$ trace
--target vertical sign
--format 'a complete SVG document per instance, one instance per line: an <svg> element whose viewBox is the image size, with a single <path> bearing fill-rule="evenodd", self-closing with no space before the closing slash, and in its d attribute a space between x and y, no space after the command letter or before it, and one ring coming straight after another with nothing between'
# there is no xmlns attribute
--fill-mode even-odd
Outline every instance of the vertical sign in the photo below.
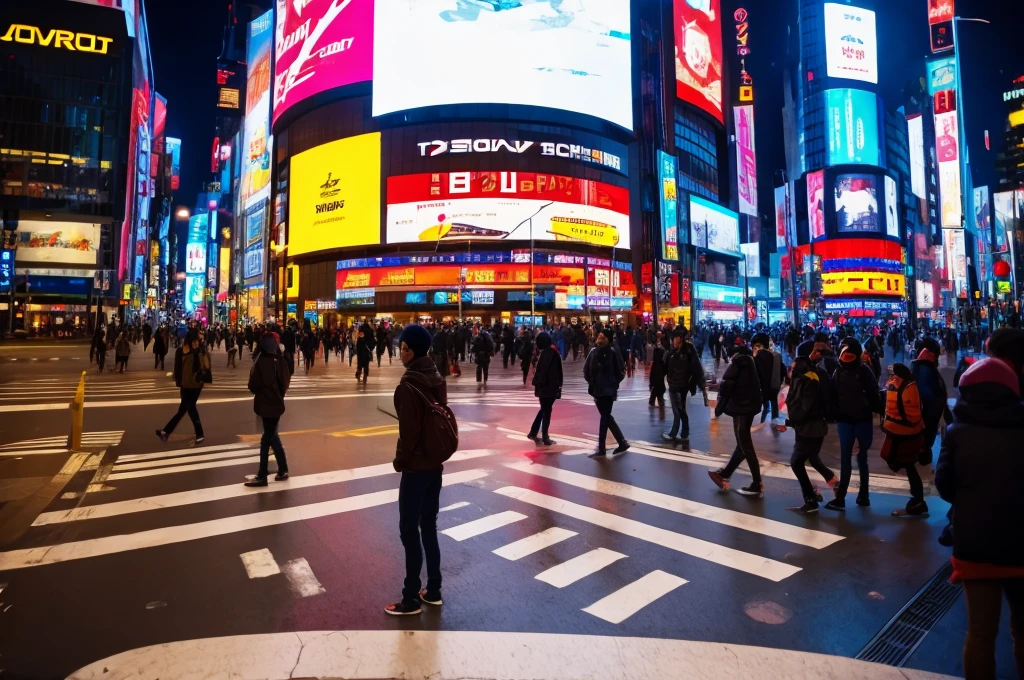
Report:
<svg viewBox="0 0 1024 680"><path fill-rule="evenodd" d="M679 258L678 242L677 175L677 158L658 150L661 204L663 259L676 262Z"/></svg>
<svg viewBox="0 0 1024 680"><path fill-rule="evenodd" d="M821 170L807 174L807 199L810 240L822 239L825 235L824 200L824 171Z"/></svg>
<svg viewBox="0 0 1024 680"><path fill-rule="evenodd" d="M787 241L787 209L786 211L787 189L785 185L781 187L776 187L774 191L775 203L775 223L776 245L777 251L781 251L786 249Z"/></svg>
<svg viewBox="0 0 1024 680"><path fill-rule="evenodd" d="M741 7L734 11L734 19L736 31L736 47L740 65L738 96L738 101L744 103L753 101L753 85L751 77L745 68L745 58L750 55L749 40L749 18L747 10Z"/></svg>
<svg viewBox="0 0 1024 680"><path fill-rule="evenodd" d="M931 49L933 53L945 51L953 48L953 23L955 11L954 0L927 0L928 4L929 27L930 31Z"/></svg>
<svg viewBox="0 0 1024 680"><path fill-rule="evenodd" d="M959 86L956 73L956 56L931 61L927 65L927 78L929 94L933 97L933 101L940 200L940 225L945 228L963 228L961 185L958 112L956 106L956 91Z"/></svg>
<svg viewBox="0 0 1024 680"><path fill-rule="evenodd" d="M737 184L739 196L739 212L754 216L758 216L757 203L757 184L755 150L754 119L753 104L734 107L734 118L736 141L737 169Z"/></svg>

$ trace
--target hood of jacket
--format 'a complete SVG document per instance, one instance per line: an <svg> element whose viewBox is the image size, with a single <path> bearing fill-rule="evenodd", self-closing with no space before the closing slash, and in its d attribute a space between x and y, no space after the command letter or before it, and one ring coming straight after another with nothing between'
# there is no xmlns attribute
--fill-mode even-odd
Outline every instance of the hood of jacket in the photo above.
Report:
<svg viewBox="0 0 1024 680"><path fill-rule="evenodd" d="M960 395L952 411L956 421L985 427L1013 429L1019 428L1024 420L1024 405L1020 400L1020 390L1017 376L1013 368L1006 362L992 357L974 363L961 377L959 385Z"/></svg>
<svg viewBox="0 0 1024 680"><path fill-rule="evenodd" d="M267 334L260 340L259 348L262 353L272 356L278 354L278 344L274 334Z"/></svg>
<svg viewBox="0 0 1024 680"><path fill-rule="evenodd" d="M428 397L432 395L440 404L447 404L447 394L446 381L439 373L433 361L429 356L415 358L407 367L400 381L402 383L407 383L424 392Z"/></svg>

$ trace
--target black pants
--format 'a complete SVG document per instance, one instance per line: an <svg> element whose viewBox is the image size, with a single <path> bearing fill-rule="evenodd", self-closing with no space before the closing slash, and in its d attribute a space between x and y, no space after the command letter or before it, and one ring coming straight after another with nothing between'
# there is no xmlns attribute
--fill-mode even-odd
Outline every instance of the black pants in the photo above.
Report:
<svg viewBox="0 0 1024 680"><path fill-rule="evenodd" d="M612 409L616 398L608 396L609 397L595 397L595 402L600 415L599 436L599 441L598 450L604 451L606 447L607 432L610 429L613 436L618 444L622 445L626 441L619 427L612 414Z"/></svg>
<svg viewBox="0 0 1024 680"><path fill-rule="evenodd" d="M529 360L521 359L521 365L523 376L523 384L526 384L531 365Z"/></svg>
<svg viewBox="0 0 1024 680"><path fill-rule="evenodd" d="M649 399L649 405L654 406L656 402L662 409L665 406L664 387L659 388L661 389L651 388L651 395Z"/></svg>
<svg viewBox="0 0 1024 680"><path fill-rule="evenodd" d="M284 449L278 433L279 418L272 418L262 417L263 433L260 444L260 461L258 477L263 478L268 477L269 451L273 448L278 474L287 473L288 467Z"/></svg>
<svg viewBox="0 0 1024 680"><path fill-rule="evenodd" d="M539 431L542 433L542 439L547 442L550 438L548 433L552 415L552 409L555 399L547 398L540 398L540 408L530 429L529 437L535 437Z"/></svg>
<svg viewBox="0 0 1024 680"><path fill-rule="evenodd" d="M106 352L98 350L96 353L96 360L98 367L99 372L102 373L104 369L106 358Z"/></svg>
<svg viewBox="0 0 1024 680"><path fill-rule="evenodd" d="M791 459L791 466L800 484L804 500L808 502L817 502L814 488L810 481L805 464L809 461L812 466L827 482L836 476L820 459L820 453L824 437L803 437L796 435L793 453Z"/></svg>
<svg viewBox="0 0 1024 680"><path fill-rule="evenodd" d="M751 430L754 414L736 416L732 417L734 435L737 441L737 445L729 462L721 473L724 477L729 478L737 468L742 461L746 461L750 470L755 486L760 485L761 480L759 463L754 448L751 435Z"/></svg>
<svg viewBox="0 0 1024 680"><path fill-rule="evenodd" d="M361 376L364 380L368 378L369 372L369 367L370 361L359 358L357 364L356 379L359 380Z"/></svg>
<svg viewBox="0 0 1024 680"><path fill-rule="evenodd" d="M237 350L235 347L231 347L228 351L228 358L227 367L237 367L236 360Z"/></svg>
<svg viewBox="0 0 1024 680"><path fill-rule="evenodd" d="M514 366L514 357L512 349L510 346L506 345L503 350L502 356L503 362L503 368L508 368L510 357Z"/></svg>
<svg viewBox="0 0 1024 680"><path fill-rule="evenodd" d="M442 468L432 471L418 472L406 471L402 473L399 492L399 524L401 540L405 551L406 574L402 596L405 603L418 602L421 585L420 573L425 552L427 573L427 590L433 595L439 593L441 588L440 553L436 526L442 482Z"/></svg>
<svg viewBox="0 0 1024 680"><path fill-rule="evenodd" d="M154 354L154 369L165 370L164 366L165 360L165 354Z"/></svg>
<svg viewBox="0 0 1024 680"><path fill-rule="evenodd" d="M201 394L202 388L180 388L180 402L179 409L163 429L164 434L171 434L177 425L187 412L194 426L196 438L204 437L203 430L197 406L197 402Z"/></svg>
<svg viewBox="0 0 1024 680"><path fill-rule="evenodd" d="M476 371L476 381L481 383L481 378L485 383L488 378L489 365L489 361L485 363L480 363L478 360Z"/></svg>
<svg viewBox="0 0 1024 680"><path fill-rule="evenodd" d="M779 390L769 388L764 390L764 395L765 399L761 416L761 423L765 421L770 408L772 420L779 418L779 407L778 402Z"/></svg>
<svg viewBox="0 0 1024 680"><path fill-rule="evenodd" d="M922 479L916 468L916 464L912 462L901 467L906 471L911 497L911 503L917 504L924 501L924 491Z"/></svg>

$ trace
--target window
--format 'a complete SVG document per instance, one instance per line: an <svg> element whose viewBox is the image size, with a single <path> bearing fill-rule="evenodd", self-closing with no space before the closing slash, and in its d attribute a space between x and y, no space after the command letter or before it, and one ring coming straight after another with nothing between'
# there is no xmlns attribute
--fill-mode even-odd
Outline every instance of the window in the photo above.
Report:
<svg viewBox="0 0 1024 680"><path fill-rule="evenodd" d="M674 128L674 134L679 164L679 188L718 202L720 190L718 168L717 133L711 125L702 121L696 114L681 109L677 111Z"/></svg>

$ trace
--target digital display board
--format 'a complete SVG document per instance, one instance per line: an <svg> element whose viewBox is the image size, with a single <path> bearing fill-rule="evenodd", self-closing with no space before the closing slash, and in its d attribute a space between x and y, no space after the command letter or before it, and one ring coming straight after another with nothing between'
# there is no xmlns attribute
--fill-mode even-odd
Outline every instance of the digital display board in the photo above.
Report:
<svg viewBox="0 0 1024 680"><path fill-rule="evenodd" d="M738 214L723 207L699 197L690 195L690 214L691 242L695 245L717 252L729 255L740 256L739 239L739 221Z"/></svg>
<svg viewBox="0 0 1024 680"><path fill-rule="evenodd" d="M837 217L837 228L840 233L877 233L879 228L878 177L872 175L856 174L840 174L835 181L835 206Z"/></svg>
<svg viewBox="0 0 1024 680"><path fill-rule="evenodd" d="M905 277L900 274L892 274L877 272L838 272L822 274L822 295L827 296L898 296L902 297L906 294L905 287Z"/></svg>
<svg viewBox="0 0 1024 680"><path fill-rule="evenodd" d="M895 180L889 176L885 176L884 181L886 193L886 232L889 237L899 238L900 234L899 223L899 209L897 193L897 185Z"/></svg>
<svg viewBox="0 0 1024 680"><path fill-rule="evenodd" d="M753 105L734 107L734 117L736 144L737 166L737 188L739 199L739 212L753 216L758 216L757 173L755 153L754 110Z"/></svg>
<svg viewBox="0 0 1024 680"><path fill-rule="evenodd" d="M387 178L387 204L386 231L388 243L434 243L444 241L487 241L516 240L565 241L626 249L630 247L628 190L600 182L556 175L519 172L455 172L394 176Z"/></svg>
<svg viewBox="0 0 1024 680"><path fill-rule="evenodd" d="M15 239L17 244L17 266L23 267L31 263L79 265L88 265L93 266L97 264L97 251L101 234L101 225L89 223L21 220L17 224Z"/></svg>
<svg viewBox="0 0 1024 680"><path fill-rule="evenodd" d="M185 297L185 308L187 313L192 313L204 304L205 295L206 279L203 273L198 275L187 275L185 283L186 290Z"/></svg>
<svg viewBox="0 0 1024 680"><path fill-rule="evenodd" d="M405 294L405 303L409 305L421 305L426 304L427 298L427 292L409 292Z"/></svg>
<svg viewBox="0 0 1024 680"><path fill-rule="evenodd" d="M744 243L739 246L744 257L746 277L761 277L760 254L760 243Z"/></svg>
<svg viewBox="0 0 1024 680"><path fill-rule="evenodd" d="M783 186L774 188L775 200L775 221L776 247L777 251L781 251L785 249L787 245L787 209L786 205L787 197L787 187Z"/></svg>
<svg viewBox="0 0 1024 680"><path fill-rule="evenodd" d="M862 90L848 89L825 90L826 119L829 147L828 163L830 166L848 164L863 164L877 166L881 165L878 104L876 95Z"/></svg>
<svg viewBox="0 0 1024 680"><path fill-rule="evenodd" d="M913 194L919 198L927 198L926 167L924 144L923 125L924 119L921 114L908 119L908 144L910 156L911 185Z"/></svg>
<svg viewBox="0 0 1024 680"><path fill-rule="evenodd" d="M241 183L239 190L239 202L243 209L269 197L271 160L270 113L270 55L272 27L272 12L269 11L249 24L247 48L247 79Z"/></svg>
<svg viewBox="0 0 1024 680"><path fill-rule="evenodd" d="M670 261L675 261L679 259L679 241L677 182L677 158L659 150L658 154L661 206L663 259Z"/></svg>
<svg viewBox="0 0 1024 680"><path fill-rule="evenodd" d="M244 252L243 269L243 276L246 280L247 286L255 286L262 285L262 278L264 258L264 249L261 242L260 243L247 247Z"/></svg>
<svg viewBox="0 0 1024 680"><path fill-rule="evenodd" d="M874 11L852 6L833 3L825 3L824 8L827 72L828 77L861 81L874 84L878 83L876 16Z"/></svg>
<svg viewBox="0 0 1024 680"><path fill-rule="evenodd" d="M931 48L933 53L947 50L953 48L953 24L955 11L954 0L928 0L928 8Z"/></svg>
<svg viewBox="0 0 1024 680"><path fill-rule="evenodd" d="M962 228L961 181L959 155L959 136L957 111L953 110L935 115L936 137L939 189L941 202L940 223L943 228Z"/></svg>
<svg viewBox="0 0 1024 680"><path fill-rule="evenodd" d="M957 89L956 57L953 56L934 60L926 63L928 92L930 96L934 96L938 92L948 90L953 90Z"/></svg>
<svg viewBox="0 0 1024 680"><path fill-rule="evenodd" d="M356 245L375 245L380 243L380 173L381 133L370 133L324 144L294 156L291 162L291 185L288 205L289 217L289 255L295 255Z"/></svg>
<svg viewBox="0 0 1024 680"><path fill-rule="evenodd" d="M300 2L277 0L275 40L275 77L273 99L273 122L294 104L326 90L373 79L373 38L374 0L351 0L344 2L333 0L304 0Z"/></svg>
<svg viewBox="0 0 1024 680"><path fill-rule="evenodd" d="M1014 212L1014 191L997 192L992 195L994 218L994 252L1004 253L1009 251L1009 243L1008 238L1012 238L1015 223Z"/></svg>
<svg viewBox="0 0 1024 680"><path fill-rule="evenodd" d="M814 240L824 238L825 234L824 203L824 171L820 170L808 174L806 178L807 188L806 187L810 238Z"/></svg>
<svg viewBox="0 0 1024 680"><path fill-rule="evenodd" d="M166 152L170 159L170 190L175 191L180 189L180 154L181 140L177 138L167 137L165 143Z"/></svg>
<svg viewBox="0 0 1024 680"><path fill-rule="evenodd" d="M420 107L467 103L516 104L554 108L595 116L631 130L633 121L630 0L589 0L585 2L452 2L448 0L376 0L373 45L373 116Z"/></svg>
<svg viewBox="0 0 1024 680"><path fill-rule="evenodd" d="M673 0L673 21L675 36L675 62L677 97L707 112L720 122L724 122L722 91L723 67L724 69L720 0Z"/></svg>
<svg viewBox="0 0 1024 680"><path fill-rule="evenodd" d="M187 274L205 274L207 265L207 248L206 243L188 243L186 246L186 266L185 270Z"/></svg>

